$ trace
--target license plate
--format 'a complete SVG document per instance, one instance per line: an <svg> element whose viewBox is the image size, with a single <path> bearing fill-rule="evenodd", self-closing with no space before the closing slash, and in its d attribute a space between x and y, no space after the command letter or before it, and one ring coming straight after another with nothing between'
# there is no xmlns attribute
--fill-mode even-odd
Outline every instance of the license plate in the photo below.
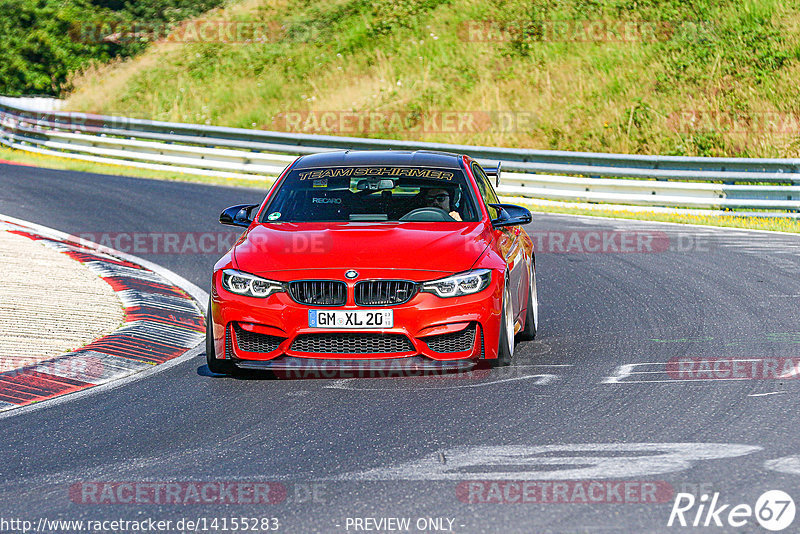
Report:
<svg viewBox="0 0 800 534"><path fill-rule="evenodd" d="M354 311L330 310L309 310L309 327L314 328L348 329L348 328L371 329L393 328L393 310L360 310Z"/></svg>

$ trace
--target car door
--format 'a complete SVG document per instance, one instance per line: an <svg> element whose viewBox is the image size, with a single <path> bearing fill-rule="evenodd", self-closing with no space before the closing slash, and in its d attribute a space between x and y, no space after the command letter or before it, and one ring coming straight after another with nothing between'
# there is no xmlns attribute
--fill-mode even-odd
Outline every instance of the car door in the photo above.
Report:
<svg viewBox="0 0 800 534"><path fill-rule="evenodd" d="M515 317L519 314L523 304L522 299L525 294L521 285L525 282L525 262L524 251L520 237L521 229L517 226L494 228L495 237L499 251L508 266L511 298ZM472 170L476 180L480 194L492 219L499 217L499 210L489 204L499 204L500 201L486 174L478 164L473 162Z"/></svg>

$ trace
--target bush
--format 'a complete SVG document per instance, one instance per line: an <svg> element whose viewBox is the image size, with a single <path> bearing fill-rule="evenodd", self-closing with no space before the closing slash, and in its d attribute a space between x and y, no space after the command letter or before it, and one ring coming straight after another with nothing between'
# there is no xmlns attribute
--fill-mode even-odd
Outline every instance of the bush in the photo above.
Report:
<svg viewBox="0 0 800 534"><path fill-rule="evenodd" d="M0 94L11 95L37 94L42 95L59 95L64 89L68 75L92 62L105 62L114 57L133 55L144 49L145 43L117 43L103 40L103 29L108 28L110 33L117 24L126 22L149 23L157 22L174 23L221 4L222 0L60 0L0 0L0 69Z"/></svg>

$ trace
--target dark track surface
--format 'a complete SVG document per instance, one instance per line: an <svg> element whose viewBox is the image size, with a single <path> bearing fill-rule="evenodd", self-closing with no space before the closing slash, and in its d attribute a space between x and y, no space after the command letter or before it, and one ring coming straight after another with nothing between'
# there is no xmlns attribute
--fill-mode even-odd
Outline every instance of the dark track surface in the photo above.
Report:
<svg viewBox="0 0 800 534"><path fill-rule="evenodd" d="M719 492L720 503L753 505L763 491L780 488L800 500L800 462L783 461L795 474L770 470L765 462L800 453L800 390L796 380L677 381L662 372L672 357L800 357L800 237L537 214L527 231L653 230L691 250L624 254L609 253L563 254L538 252L537 261L541 321L538 341L518 345L516 367L461 379L286 380L236 379L208 376L201 356L143 380L85 398L0 421L0 509L3 519L166 519L243 516L279 518L284 532L345 532L347 517L412 517L436 517L452 518L455 532L666 532L672 499L660 504L467 504L456 498L457 481L493 478L492 472L516 472L519 479L660 481L692 493ZM223 232L216 220L222 207L260 201L265 192L0 165L0 212L68 232ZM77 504L70 501L69 486L86 481L276 481L285 484L290 500L274 505ZM568 445L573 444L616 444L616 452L533 451L557 465L539 465L527 472L519 459L488 466L497 450L457 450L464 447ZM215 254L139 254L207 289ZM719 445L687 447L690 452L706 451L712 458L688 462L686 454L669 462L652 456L666 447L654 444L640 452L619 452L629 443L741 444L760 448L733 457L712 459L727 449ZM590 468L596 461L574 457L599 456L617 458L604 474ZM651 363L637 367L620 383L607 383L607 377L619 376L619 365ZM471 464L450 481L438 474L458 467L459 457ZM413 469L381 471L431 457L431 462ZM316 503L303 499L309 484L320 484ZM753 517L739 532L761 532ZM588 470L571 475L573 461ZM651 457L650 463L631 461L630 456ZM525 378L542 374L558 375L554 378Z"/></svg>

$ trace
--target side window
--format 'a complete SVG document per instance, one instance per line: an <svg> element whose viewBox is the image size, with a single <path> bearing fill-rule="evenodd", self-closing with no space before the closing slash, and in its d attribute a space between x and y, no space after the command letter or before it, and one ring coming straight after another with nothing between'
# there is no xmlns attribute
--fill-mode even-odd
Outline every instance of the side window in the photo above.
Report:
<svg viewBox="0 0 800 534"><path fill-rule="evenodd" d="M499 204L500 201L486 174L483 170L477 163L473 163L472 170L475 177L480 194L484 202L485 203L491 219L496 219L499 215L499 210L489 205L490 204Z"/></svg>

